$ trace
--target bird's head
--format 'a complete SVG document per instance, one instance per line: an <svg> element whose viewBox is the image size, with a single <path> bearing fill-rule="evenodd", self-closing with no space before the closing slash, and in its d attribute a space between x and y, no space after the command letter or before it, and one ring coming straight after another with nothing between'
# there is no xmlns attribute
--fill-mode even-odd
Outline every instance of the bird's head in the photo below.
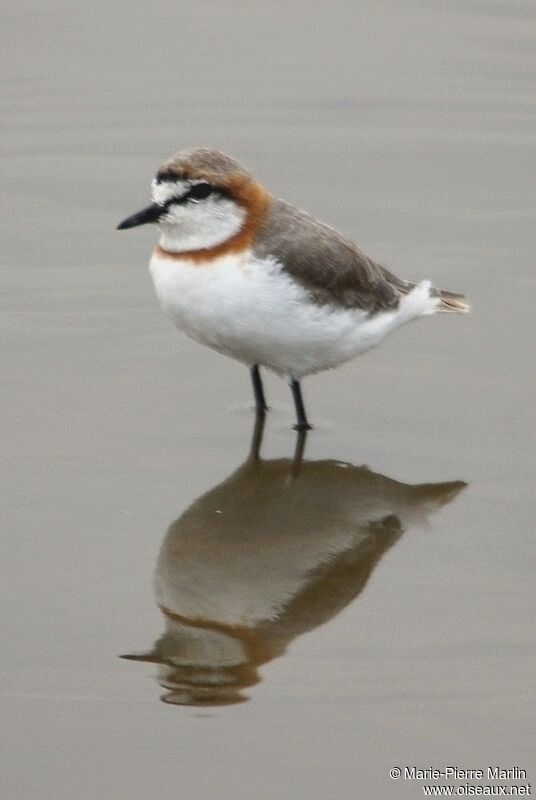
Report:
<svg viewBox="0 0 536 800"><path fill-rule="evenodd" d="M269 204L269 196L262 186L232 158L217 150L199 148L194 150L181 151L161 166L152 182L152 203L141 211L125 219L117 228L121 230L149 223L156 223L160 231L160 250L174 254L195 254L247 247Z"/></svg>

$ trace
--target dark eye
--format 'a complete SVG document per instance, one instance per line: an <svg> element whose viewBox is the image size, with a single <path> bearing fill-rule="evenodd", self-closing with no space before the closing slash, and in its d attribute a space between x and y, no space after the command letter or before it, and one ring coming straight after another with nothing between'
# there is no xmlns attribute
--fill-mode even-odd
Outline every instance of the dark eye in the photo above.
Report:
<svg viewBox="0 0 536 800"><path fill-rule="evenodd" d="M213 186L208 183L199 183L192 186L185 197L185 199L200 200L204 199L210 195L215 190Z"/></svg>

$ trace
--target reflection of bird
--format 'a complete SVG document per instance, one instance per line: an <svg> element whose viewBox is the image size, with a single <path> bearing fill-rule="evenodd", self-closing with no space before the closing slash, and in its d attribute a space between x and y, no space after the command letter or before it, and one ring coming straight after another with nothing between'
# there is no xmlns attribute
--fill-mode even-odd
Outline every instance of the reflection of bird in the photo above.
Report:
<svg viewBox="0 0 536 800"><path fill-rule="evenodd" d="M263 366L290 379L297 415L297 429L308 429L299 381L303 376L336 366L379 344L387 335L405 322L440 311L466 311L470 308L461 295L431 287L429 280L414 284L401 279L367 257L353 242L286 202L272 197L253 177L233 159L218 151L203 148L179 153L161 166L152 184L152 204L119 224L120 230L151 222L159 225L160 239L151 259L151 273L162 308L178 327L192 338L251 367L257 410L267 409L258 366Z"/></svg>
<svg viewBox="0 0 536 800"><path fill-rule="evenodd" d="M242 690L258 681L257 667L283 654L292 639L330 620L362 591L375 565L411 523L425 519L429 513L452 500L465 485L462 481L408 486L362 468L335 461L304 461L297 475L290 460L261 461L251 458L225 481L201 497L172 524L164 540L158 560L155 583L156 599L165 619L165 631L149 654L125 657L159 664L159 683L168 691L162 699L169 703L193 705L231 704L245 699Z"/></svg>

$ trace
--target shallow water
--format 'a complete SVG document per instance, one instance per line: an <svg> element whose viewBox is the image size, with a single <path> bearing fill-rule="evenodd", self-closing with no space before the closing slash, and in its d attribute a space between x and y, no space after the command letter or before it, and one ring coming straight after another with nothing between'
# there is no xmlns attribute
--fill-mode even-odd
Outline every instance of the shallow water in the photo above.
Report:
<svg viewBox="0 0 536 800"><path fill-rule="evenodd" d="M495 764L534 771L534 499L533 267L536 235L533 166L536 145L533 51L536 16L529 2L367 3L314 4L158 3L156 8L124 3L42 3L30 0L11 7L3 23L8 80L2 93L3 298L4 486L2 684L3 793L11 800L80 798L293 798L418 797L423 792L418 782L388 778L393 766L483 768ZM292 410L286 386L273 377L266 380L271 406L259 463L247 457L253 420L247 371L177 335L159 310L145 269L154 231L114 232L116 223L143 205L156 164L176 149L197 144L220 146L248 164L270 188L353 236L368 252L403 276L466 292L475 306L471 316L442 315L406 327L372 355L304 383L308 410L316 428L308 440L300 474L293 474ZM145 656L140 664L117 656Z"/></svg>

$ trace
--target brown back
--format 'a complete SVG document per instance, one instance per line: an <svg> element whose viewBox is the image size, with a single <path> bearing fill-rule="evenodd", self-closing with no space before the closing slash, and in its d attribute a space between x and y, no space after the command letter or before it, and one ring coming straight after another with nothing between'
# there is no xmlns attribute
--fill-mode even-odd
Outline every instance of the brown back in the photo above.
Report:
<svg viewBox="0 0 536 800"><path fill-rule="evenodd" d="M308 291L316 302L347 308L357 308L371 312L396 308L402 295L410 291L414 285L397 277L373 261L352 242L333 229L297 208L279 199L273 199L265 219L255 237L254 252L257 257L273 256L281 262L285 270Z"/></svg>

